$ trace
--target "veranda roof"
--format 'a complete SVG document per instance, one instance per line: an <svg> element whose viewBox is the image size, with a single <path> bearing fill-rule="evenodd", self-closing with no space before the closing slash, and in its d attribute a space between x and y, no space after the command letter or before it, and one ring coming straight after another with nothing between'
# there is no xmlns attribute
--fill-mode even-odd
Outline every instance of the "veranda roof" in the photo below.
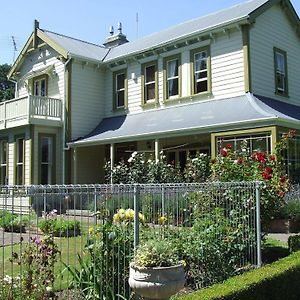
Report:
<svg viewBox="0 0 300 300"><path fill-rule="evenodd" d="M196 103L150 110L140 113L104 118L94 130L84 137L68 144L72 147L99 144L104 144L153 138L166 137L199 133L205 133L223 131L230 129L252 128L259 127L266 125L287 123L291 126L299 125L300 115L300 107L272 99L254 95L249 93L242 96L217 100L209 100Z"/></svg>

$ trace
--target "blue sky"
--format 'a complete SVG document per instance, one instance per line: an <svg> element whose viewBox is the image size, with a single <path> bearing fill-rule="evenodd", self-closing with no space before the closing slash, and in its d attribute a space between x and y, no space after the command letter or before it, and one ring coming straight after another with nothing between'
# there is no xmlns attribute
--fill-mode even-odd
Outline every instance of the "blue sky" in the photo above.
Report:
<svg viewBox="0 0 300 300"><path fill-rule="evenodd" d="M33 20L38 19L42 28L74 37L100 45L109 34L109 26L113 25L116 31L118 21L121 21L123 25L123 32L130 41L134 40L138 37L141 37L188 20L240 3L245 2L245 0L215 0L207 2L203 5L204 1L200 0L179 0L175 1L167 0L109 0L105 1L101 0L46 0L42 1L30 0L15 0L1 5L0 32L0 64L13 62L14 50L12 36L14 36L17 48L16 57L31 33L33 26ZM299 16L300 14L300 0L291 0ZM138 31L137 28L136 15L138 12Z"/></svg>

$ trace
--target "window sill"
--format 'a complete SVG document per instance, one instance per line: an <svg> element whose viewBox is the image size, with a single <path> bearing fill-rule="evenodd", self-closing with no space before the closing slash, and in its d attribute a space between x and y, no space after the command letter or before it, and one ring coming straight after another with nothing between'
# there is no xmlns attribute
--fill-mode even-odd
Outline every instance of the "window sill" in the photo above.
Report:
<svg viewBox="0 0 300 300"><path fill-rule="evenodd" d="M141 107L146 109L149 108L154 108L159 106L159 104L158 100L149 100L145 103L143 103L142 102Z"/></svg>
<svg viewBox="0 0 300 300"><path fill-rule="evenodd" d="M204 93L196 94L188 96L183 97L179 97L171 99L167 99L163 100L163 103L166 105L170 104L170 105L174 104L178 104L183 103L197 101L208 100L212 98L212 93L210 92L206 92Z"/></svg>
<svg viewBox="0 0 300 300"><path fill-rule="evenodd" d="M289 98L290 98L288 94L284 94L278 93L276 90L274 93L275 95L283 97L288 99Z"/></svg>

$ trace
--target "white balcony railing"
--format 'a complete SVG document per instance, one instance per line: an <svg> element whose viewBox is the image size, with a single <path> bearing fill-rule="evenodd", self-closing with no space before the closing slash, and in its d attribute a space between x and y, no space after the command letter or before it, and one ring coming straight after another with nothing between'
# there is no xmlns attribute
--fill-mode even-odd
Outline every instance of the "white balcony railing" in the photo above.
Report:
<svg viewBox="0 0 300 300"><path fill-rule="evenodd" d="M28 96L14 99L6 101L0 103L0 129L9 128L33 123L31 124L37 123L42 124L46 122L52 122L54 126L56 123L60 124L62 120L62 102L60 99L56 99L47 97L33 96L30 95Z"/></svg>

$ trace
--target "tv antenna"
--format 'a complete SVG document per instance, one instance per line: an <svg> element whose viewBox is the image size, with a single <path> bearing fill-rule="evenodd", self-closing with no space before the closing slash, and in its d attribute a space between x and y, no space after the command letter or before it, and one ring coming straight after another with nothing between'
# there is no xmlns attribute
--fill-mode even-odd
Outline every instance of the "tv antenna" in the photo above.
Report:
<svg viewBox="0 0 300 300"><path fill-rule="evenodd" d="M13 63L15 60L15 55L17 51L17 47L16 43L15 38L16 37L12 36L11 37L13 44L14 49L13 52L14 52L13 55Z"/></svg>
<svg viewBox="0 0 300 300"><path fill-rule="evenodd" d="M139 27L138 29L139 23L138 11L137 13L136 11L136 39L138 39L138 31Z"/></svg>

